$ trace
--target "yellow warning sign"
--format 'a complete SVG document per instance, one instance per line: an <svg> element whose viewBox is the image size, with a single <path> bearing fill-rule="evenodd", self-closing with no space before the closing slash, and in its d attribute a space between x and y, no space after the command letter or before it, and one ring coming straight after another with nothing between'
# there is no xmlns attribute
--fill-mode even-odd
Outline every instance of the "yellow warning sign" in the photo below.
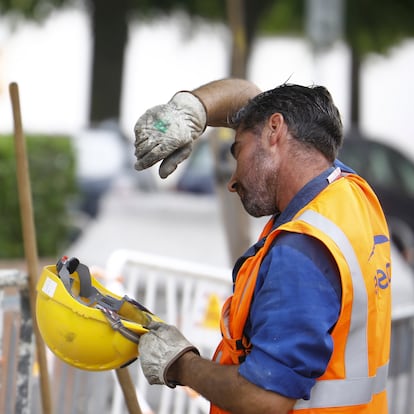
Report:
<svg viewBox="0 0 414 414"><path fill-rule="evenodd" d="M219 329L220 325L221 307L219 296L215 294L211 294L208 300L207 307L202 324L203 327L213 329Z"/></svg>

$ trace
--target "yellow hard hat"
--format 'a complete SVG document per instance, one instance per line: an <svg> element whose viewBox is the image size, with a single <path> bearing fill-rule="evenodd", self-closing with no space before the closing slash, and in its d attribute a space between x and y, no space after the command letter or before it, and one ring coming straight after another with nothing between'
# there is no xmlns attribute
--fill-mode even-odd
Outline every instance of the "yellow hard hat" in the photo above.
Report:
<svg viewBox="0 0 414 414"><path fill-rule="evenodd" d="M63 257L57 264L44 267L37 285L36 316L40 333L45 343L55 355L67 363L80 369L96 371L115 369L128 364L137 358L139 336L149 331L144 327L153 319L159 320L156 316L134 300L126 296L122 297L110 292L101 285L91 276L88 267L80 263L78 259Z"/></svg>

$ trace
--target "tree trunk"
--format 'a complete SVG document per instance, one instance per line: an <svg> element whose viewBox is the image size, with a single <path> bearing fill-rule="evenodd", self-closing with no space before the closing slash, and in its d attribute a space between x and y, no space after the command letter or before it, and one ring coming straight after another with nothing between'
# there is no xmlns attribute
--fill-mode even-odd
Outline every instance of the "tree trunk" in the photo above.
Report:
<svg viewBox="0 0 414 414"><path fill-rule="evenodd" d="M242 205L238 196L234 193L230 193L227 189L227 183L234 168L234 160L230 157L229 147L233 140L234 136L234 132L230 130L224 131L217 130L213 142L217 188L226 234L231 259L233 263L243 254L250 244L250 233L249 218ZM230 28L232 33L232 48L230 74L231 77L246 78L247 46L244 11L244 0L227 0L228 19Z"/></svg>
<svg viewBox="0 0 414 414"><path fill-rule="evenodd" d="M232 35L232 49L231 58L230 75L233 77L245 78L247 73L247 34L245 17L244 13L245 7L244 0L227 0L227 8L228 20Z"/></svg>
<svg viewBox="0 0 414 414"><path fill-rule="evenodd" d="M94 41L92 69L92 84L90 114L90 123L96 123L110 119L114 120L118 123L120 114L120 101L122 86L122 81L124 58L124 50L127 40L127 0L119 0L116 2L109 0L93 0L91 13Z"/></svg>
<svg viewBox="0 0 414 414"><path fill-rule="evenodd" d="M360 131L360 83L361 63L361 59L359 53L354 49L356 48L351 47L351 61L350 98L350 121L351 129L350 127L351 134L358 134Z"/></svg>

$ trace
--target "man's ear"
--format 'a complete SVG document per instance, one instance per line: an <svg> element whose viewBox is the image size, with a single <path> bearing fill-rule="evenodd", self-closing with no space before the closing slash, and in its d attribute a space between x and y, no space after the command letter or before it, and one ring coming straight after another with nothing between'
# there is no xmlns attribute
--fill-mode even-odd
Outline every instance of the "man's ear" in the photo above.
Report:
<svg viewBox="0 0 414 414"><path fill-rule="evenodd" d="M275 143L281 136L285 130L285 125L286 127L284 120L283 115L279 113L273 113L268 119L268 126L271 132L270 135L271 143Z"/></svg>

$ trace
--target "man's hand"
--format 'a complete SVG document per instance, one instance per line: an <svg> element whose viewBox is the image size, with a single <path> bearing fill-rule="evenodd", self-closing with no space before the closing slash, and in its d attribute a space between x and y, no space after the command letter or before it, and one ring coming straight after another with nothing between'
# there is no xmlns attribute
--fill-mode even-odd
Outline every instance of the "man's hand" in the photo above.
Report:
<svg viewBox="0 0 414 414"><path fill-rule="evenodd" d="M190 154L192 150L192 143L196 139L203 133L206 126L207 118L206 111L202 102L196 96L189 92L178 92L167 104L156 106L146 111L138 120L134 128L135 134L135 153L137 160L134 167L138 170L142 170L147 168L162 160L159 170L159 174L161 178L165 178L169 175L176 169L178 164L187 158Z"/></svg>
<svg viewBox="0 0 414 414"><path fill-rule="evenodd" d="M160 322L152 321L148 326L149 332L141 336L139 344L139 357L142 369L145 376L150 384L164 384L172 388L178 385L177 381L167 379L168 369L185 353L191 351L199 354L198 350L186 339L176 327Z"/></svg>

